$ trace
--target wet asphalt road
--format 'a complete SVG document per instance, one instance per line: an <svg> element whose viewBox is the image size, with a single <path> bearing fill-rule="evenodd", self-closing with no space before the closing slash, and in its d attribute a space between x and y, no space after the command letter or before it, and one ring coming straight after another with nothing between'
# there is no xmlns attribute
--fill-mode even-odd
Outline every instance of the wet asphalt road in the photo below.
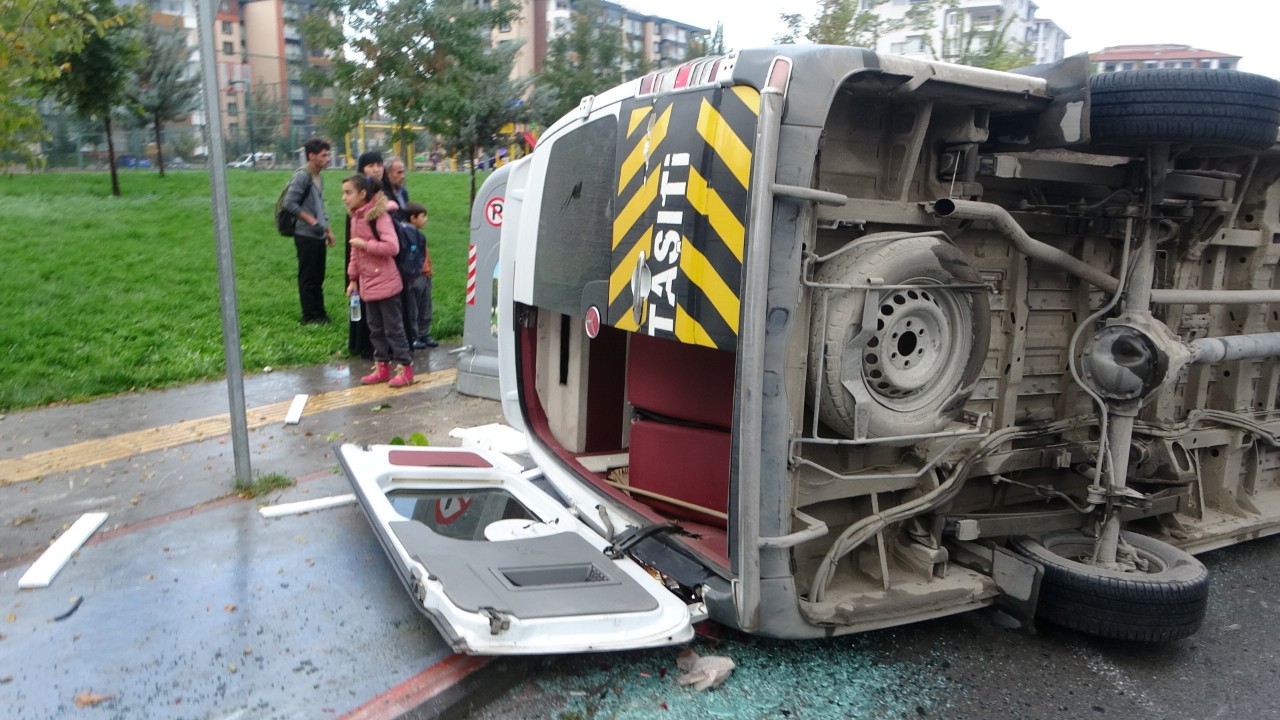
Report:
<svg viewBox="0 0 1280 720"><path fill-rule="evenodd" d="M522 718L794 718L942 718L971 720L1074 718L1141 720L1262 720L1280 717L1279 633L1273 624L1280 613L1280 538L1270 538L1202 555L1212 574L1211 604L1203 629L1190 639L1168 644L1142 645L1104 641L1048 626L1034 634L1005 628L987 611L829 641L779 642L719 631L718 637L701 636L694 646L700 654L726 654L738 664L733 676L719 688L700 694L676 685L675 649L526 660L527 679L469 717L479 720Z"/></svg>
<svg viewBox="0 0 1280 720"><path fill-rule="evenodd" d="M251 500L231 495L232 444L221 423L206 420L228 409L224 381L118 396L84 404L49 406L0 415L0 462L23 472L28 465L42 468L34 479L17 482L0 467L0 720L287 720L392 718L421 700L434 709L433 669L448 661L448 680L459 682L464 668L411 602L359 507L351 504L296 516L263 519L257 505L329 497L352 492L332 455L335 442L378 443L419 431L437 445L456 445L448 431L501 420L497 402L462 396L453 389L453 358L443 346L423 358L421 381L404 390L367 396L358 381L366 366L341 363L249 376L245 384L249 419L282 413L248 432L254 472L279 473L297 481L291 486ZM19 589L18 579L50 541L85 511L108 512L107 521L44 589ZM283 409L298 392L312 395L299 425L283 426ZM201 432L176 432L192 422Z"/></svg>
<svg viewBox="0 0 1280 720"><path fill-rule="evenodd" d="M222 507L167 528L158 526L87 547L49 590L13 592L0 631L0 718L97 717L331 717L430 665L430 624L415 613L356 507L263 524L250 505ZM1047 627L1035 635L1006 629L983 612L830 641L778 642L723 632L697 641L699 653L729 655L739 667L725 685L701 695L675 685L675 649L502 662L473 701L485 705L473 718L735 718L906 718L1005 719L1072 718L1280 720L1279 633L1271 628L1280 607L1280 537L1202 555L1212 574L1211 604L1205 626L1194 638L1158 647L1110 643ZM111 509L111 524L145 526L150 519L202 504L223 493L230 445L209 437L203 441L5 488L0 494L0 575L15 583L25 564L16 560L46 544L64 524L85 510ZM283 493L282 501L350 491L326 454L334 431L356 441L379 441L412 428L440 440L449 428L491 422L497 410L492 402L461 398L443 388L388 407L365 404L312 415L299 430L269 426L253 432L255 467L313 479ZM225 410L225 387L215 384L10 415L0 427L0 454L21 455ZM162 605L136 604L136 615L118 614L104 600L135 585L152 591L177 550L195 543L216 547L203 533L214 528L278 532L232 571L214 575L186 562ZM334 367L256 378L249 384L251 405L287 400L296 392L326 392L350 386L352 369ZM117 697L95 708L76 708L71 698L85 688ZM86 596L84 606L67 621L51 622L73 594ZM158 627L148 640L120 634L145 622ZM280 612L260 635L250 614ZM318 590L321 586L362 593L358 599ZM97 617L109 617L101 632L82 629ZM226 548L204 554L211 560L236 554ZM156 537L161 532L187 532L185 539ZM49 640L53 630L68 637L60 646ZM356 608L354 618L334 609Z"/></svg>

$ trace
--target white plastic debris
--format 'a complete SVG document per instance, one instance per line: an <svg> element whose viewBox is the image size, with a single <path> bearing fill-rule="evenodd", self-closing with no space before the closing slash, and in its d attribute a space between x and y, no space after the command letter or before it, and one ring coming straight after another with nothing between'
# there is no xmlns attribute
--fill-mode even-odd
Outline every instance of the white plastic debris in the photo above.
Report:
<svg viewBox="0 0 1280 720"><path fill-rule="evenodd" d="M354 494L340 495L261 507L259 511L261 516L265 518L273 518L327 509L355 503L356 499Z"/></svg>
<svg viewBox="0 0 1280 720"><path fill-rule="evenodd" d="M85 513L43 553L19 580L18 587L24 589L47 587L74 554L102 524L107 517L108 513Z"/></svg>
<svg viewBox="0 0 1280 720"><path fill-rule="evenodd" d="M284 421L286 425L295 425L299 423L306 403L309 397L307 394L297 394L291 404L288 410Z"/></svg>
<svg viewBox="0 0 1280 720"><path fill-rule="evenodd" d="M693 649L684 649L677 657L677 668L684 673L676 679L679 685L686 686L692 685L695 690L702 691L718 686L724 682L734 670L736 664L727 656L699 656Z"/></svg>
<svg viewBox="0 0 1280 720"><path fill-rule="evenodd" d="M462 440L462 447L490 450L507 455L514 455L525 454L528 450L527 441L524 434L504 424L494 423L470 428L453 428L448 436Z"/></svg>

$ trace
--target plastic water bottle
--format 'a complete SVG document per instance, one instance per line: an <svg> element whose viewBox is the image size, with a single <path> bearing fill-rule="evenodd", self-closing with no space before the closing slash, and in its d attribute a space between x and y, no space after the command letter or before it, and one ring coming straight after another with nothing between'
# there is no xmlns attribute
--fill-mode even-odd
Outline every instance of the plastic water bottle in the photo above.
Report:
<svg viewBox="0 0 1280 720"><path fill-rule="evenodd" d="M354 322L360 321L362 318L361 301L358 293L353 292L350 297L350 320Z"/></svg>

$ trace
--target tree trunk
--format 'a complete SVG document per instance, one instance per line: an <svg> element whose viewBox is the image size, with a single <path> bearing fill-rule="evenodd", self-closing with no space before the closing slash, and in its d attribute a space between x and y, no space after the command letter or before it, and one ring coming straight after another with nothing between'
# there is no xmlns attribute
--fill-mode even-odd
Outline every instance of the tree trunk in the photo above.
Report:
<svg viewBox="0 0 1280 720"><path fill-rule="evenodd" d="M162 122L160 118L156 117L153 124L155 130L155 134L157 153L157 164L160 177L164 177L164 162L162 146Z"/></svg>
<svg viewBox="0 0 1280 720"><path fill-rule="evenodd" d="M473 145L471 149L470 176L470 203L469 207L474 205L477 193L476 182L477 146Z"/></svg>
<svg viewBox="0 0 1280 720"><path fill-rule="evenodd" d="M118 178L118 173L115 161L114 146L110 119L109 115L104 115L103 121L107 139L109 158L110 172L113 196L120 197L121 193Z"/></svg>

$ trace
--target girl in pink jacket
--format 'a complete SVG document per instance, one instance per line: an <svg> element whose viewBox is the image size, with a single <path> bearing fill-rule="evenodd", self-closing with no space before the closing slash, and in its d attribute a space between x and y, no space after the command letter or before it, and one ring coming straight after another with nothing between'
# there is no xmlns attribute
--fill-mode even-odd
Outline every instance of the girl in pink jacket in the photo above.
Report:
<svg viewBox="0 0 1280 720"><path fill-rule="evenodd" d="M401 387L413 382L412 356L406 339L399 295L404 287L394 259L399 250L399 243L392 221L386 209L386 199L364 175L353 175L342 182L342 200L351 215L351 251L347 274L352 279L347 288L347 296L358 292L365 303L366 318L374 351L375 366L372 373L361 378L363 384L369 384L389 381L390 386ZM398 364L393 377L390 364L393 360Z"/></svg>

